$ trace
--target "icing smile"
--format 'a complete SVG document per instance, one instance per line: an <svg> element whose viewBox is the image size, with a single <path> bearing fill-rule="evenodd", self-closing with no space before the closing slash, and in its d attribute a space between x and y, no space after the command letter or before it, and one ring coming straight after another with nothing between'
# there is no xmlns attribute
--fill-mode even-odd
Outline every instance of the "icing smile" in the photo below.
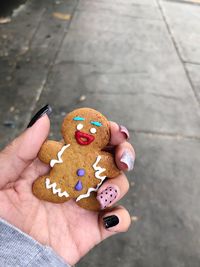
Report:
<svg viewBox="0 0 200 267"><path fill-rule="evenodd" d="M75 137L77 142L81 145L88 145L94 141L95 137L92 135L82 132L77 130L75 133Z"/></svg>

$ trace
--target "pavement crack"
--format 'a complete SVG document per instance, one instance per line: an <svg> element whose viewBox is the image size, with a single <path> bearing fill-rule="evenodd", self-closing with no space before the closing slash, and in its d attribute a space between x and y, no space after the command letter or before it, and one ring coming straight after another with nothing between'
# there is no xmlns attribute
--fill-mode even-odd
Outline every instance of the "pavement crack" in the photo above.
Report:
<svg viewBox="0 0 200 267"><path fill-rule="evenodd" d="M90 73L92 74L91 75L95 74L98 75L137 75L139 74L146 75L147 77L148 73L144 71L145 72L139 71L121 71L117 72L113 71L115 72L111 71L94 71Z"/></svg>
<svg viewBox="0 0 200 267"><path fill-rule="evenodd" d="M168 139L174 139L179 140L183 139L192 140L196 140L200 141L200 136L194 136L186 135L179 133L169 133L165 132L149 131L133 129L129 129L129 132L133 132L132 133L148 135L150 137L154 137L159 138L157 137Z"/></svg>
<svg viewBox="0 0 200 267"><path fill-rule="evenodd" d="M68 32L69 31L64 31L63 35L55 53L55 55L52 60L49 64L48 68L47 69L47 73L45 78L41 83L41 85L37 90L36 96L30 108L30 114L28 114L25 124L26 125L29 120L30 122L32 112L33 112L36 107L37 103L38 102L43 91L46 86L47 83L52 69L55 64L56 60L57 57L64 40ZM76 6L75 6L71 16L69 24L68 23L67 28L69 28L70 27L73 16L76 9L76 8L78 5L79 1L78 0L76 5Z"/></svg>
<svg viewBox="0 0 200 267"><path fill-rule="evenodd" d="M182 61L186 64L196 65L200 65L200 62L186 61Z"/></svg>
<svg viewBox="0 0 200 267"><path fill-rule="evenodd" d="M200 1L198 0L163 0L167 2L172 2L180 4L191 5L200 6Z"/></svg>
<svg viewBox="0 0 200 267"><path fill-rule="evenodd" d="M129 18L135 20L143 20L150 21L148 20L153 21L151 20L155 21L159 21L163 19L161 18L157 18L149 17L149 18L144 16L138 15L139 16L135 15L124 14L120 13L122 14L117 13L114 9L106 7L107 8L102 8L102 7L98 9L98 11L94 10L91 10L92 13L97 13L98 15L99 11L105 11L111 12L110 13L110 15L113 15L124 18ZM77 12L86 12L84 8L79 8L78 7ZM136 6L138 5L133 5Z"/></svg>
<svg viewBox="0 0 200 267"><path fill-rule="evenodd" d="M90 65L94 66L95 65L91 62L87 61L81 61L77 60L79 61L73 60L65 60L63 61L55 62L55 65L64 64L70 64L68 65L72 64L73 65L78 64L82 65L80 64L84 65L88 65L92 66Z"/></svg>
<svg viewBox="0 0 200 267"><path fill-rule="evenodd" d="M41 24L42 18L44 14L45 10L43 7L43 11L42 11L38 21L38 23L33 32L33 33L26 46L22 46L21 49L20 53L17 56L16 54L14 65L10 75L12 78L13 81L14 74L16 67L20 61L22 57L23 56L29 52L31 47L32 42L34 39L34 38L36 35Z"/></svg>
<svg viewBox="0 0 200 267"><path fill-rule="evenodd" d="M165 24L169 35L173 44L178 57L182 65L186 76L188 80L191 87L192 91L194 95L194 97L199 108L200 108L200 100L197 93L194 85L191 79L187 69L182 58L177 44L172 32L165 16L165 14L160 2L157 0L157 4L161 14L163 18L163 20Z"/></svg>
<svg viewBox="0 0 200 267"><path fill-rule="evenodd" d="M178 101L182 101L183 100L179 97L177 97L170 95L172 96L168 95L164 95L151 92L141 92L137 91L133 92L131 91L129 92L123 92L123 95L152 95L159 98L169 99ZM89 93L87 94L94 95L119 95L119 97L122 93L122 91L117 92L113 92L105 91L102 90L98 92L94 91L87 92Z"/></svg>

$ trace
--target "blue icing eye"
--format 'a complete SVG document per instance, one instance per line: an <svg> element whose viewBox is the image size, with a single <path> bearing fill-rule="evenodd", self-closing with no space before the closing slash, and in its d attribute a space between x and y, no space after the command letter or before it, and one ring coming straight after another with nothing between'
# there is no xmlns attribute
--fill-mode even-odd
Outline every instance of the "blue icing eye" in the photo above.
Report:
<svg viewBox="0 0 200 267"><path fill-rule="evenodd" d="M85 119L81 117L77 116L72 119L75 121L84 121Z"/></svg>
<svg viewBox="0 0 200 267"><path fill-rule="evenodd" d="M95 121L91 121L91 125L92 124L98 127L102 126L103 125L99 122Z"/></svg>

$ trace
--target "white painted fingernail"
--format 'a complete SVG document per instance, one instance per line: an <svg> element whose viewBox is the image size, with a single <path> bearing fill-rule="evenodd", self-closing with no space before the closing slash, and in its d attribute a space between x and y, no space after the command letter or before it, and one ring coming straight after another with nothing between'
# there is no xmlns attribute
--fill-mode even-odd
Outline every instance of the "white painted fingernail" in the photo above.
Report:
<svg viewBox="0 0 200 267"><path fill-rule="evenodd" d="M127 170L130 171L134 168L134 163L135 159L132 153L127 150L125 150L122 155L122 158L121 156L120 162L124 163L127 167Z"/></svg>
<svg viewBox="0 0 200 267"><path fill-rule="evenodd" d="M124 126L123 125L119 125L120 131L120 132L124 134L126 139L128 140L130 137L128 129Z"/></svg>

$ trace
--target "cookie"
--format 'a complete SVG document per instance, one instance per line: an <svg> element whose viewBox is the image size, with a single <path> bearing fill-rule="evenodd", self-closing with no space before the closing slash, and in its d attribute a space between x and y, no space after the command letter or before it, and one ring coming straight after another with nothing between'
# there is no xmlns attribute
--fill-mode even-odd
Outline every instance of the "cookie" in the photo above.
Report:
<svg viewBox="0 0 200 267"><path fill-rule="evenodd" d="M74 199L78 205L86 209L96 211L100 210L101 207L97 198L97 191L106 178L114 178L119 174L120 170L116 167L113 156L109 153L104 151L103 150L109 142L110 138L110 132L109 121L99 112L93 109L87 108L81 108L73 111L66 116L63 121L61 131L63 137L64 143L50 140L47 140L42 146L38 156L41 161L50 165L51 169L49 173L36 179L33 184L33 194L39 199L57 203L62 203L72 199Z"/></svg>

